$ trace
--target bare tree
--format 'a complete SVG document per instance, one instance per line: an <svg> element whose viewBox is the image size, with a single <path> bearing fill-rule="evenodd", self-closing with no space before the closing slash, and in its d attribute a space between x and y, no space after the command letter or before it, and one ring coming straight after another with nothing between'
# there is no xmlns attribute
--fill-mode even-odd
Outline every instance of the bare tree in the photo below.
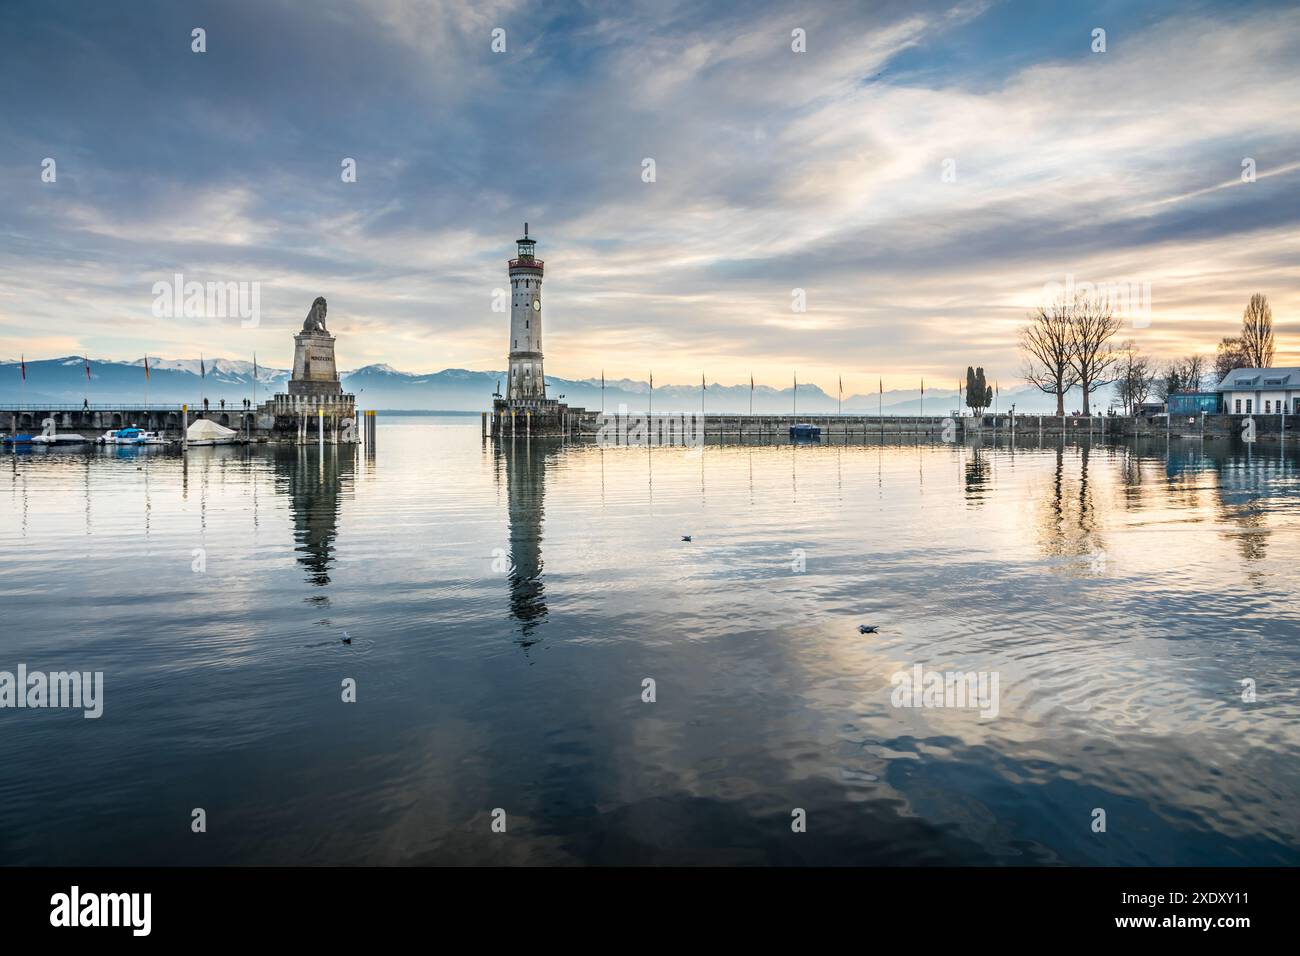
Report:
<svg viewBox="0 0 1300 956"><path fill-rule="evenodd" d="M1114 370L1118 356L1110 342L1122 325L1122 319L1115 315L1112 305L1106 297L1078 293L1069 305L1071 340L1071 364L1082 388L1082 410L1085 415L1090 414L1089 401L1092 390L1115 381Z"/></svg>
<svg viewBox="0 0 1300 956"><path fill-rule="evenodd" d="M1156 376L1150 359L1141 353L1135 341L1128 340L1117 349L1117 391L1126 415L1136 414L1138 407L1148 398Z"/></svg>
<svg viewBox="0 0 1300 956"><path fill-rule="evenodd" d="M1181 362L1181 372L1182 390L1196 392L1201 390L1206 376L1206 363L1202 356L1193 354Z"/></svg>
<svg viewBox="0 0 1300 956"><path fill-rule="evenodd" d="M1175 360L1168 363L1165 368L1163 374L1157 374L1154 384L1155 393L1160 400L1167 402L1170 395L1183 390L1182 367L1182 361Z"/></svg>
<svg viewBox="0 0 1300 956"><path fill-rule="evenodd" d="M1056 395L1056 414L1062 417L1065 413L1064 396L1069 389L1079 382L1070 360L1072 336L1071 332L1070 309L1063 298L1051 303L1042 305L1028 316L1028 324L1020 330L1020 342L1024 357L1023 374L1026 381L1046 393Z"/></svg>
<svg viewBox="0 0 1300 956"><path fill-rule="evenodd" d="M1249 368L1267 368L1272 366L1275 352L1272 310L1265 295L1257 293L1252 295L1243 314L1241 339L1243 353Z"/></svg>
<svg viewBox="0 0 1300 956"><path fill-rule="evenodd" d="M1243 348L1242 339L1237 337L1224 336L1216 348L1214 368L1217 383L1225 379L1235 368L1249 367Z"/></svg>
<svg viewBox="0 0 1300 956"><path fill-rule="evenodd" d="M1168 363L1163 375L1159 377L1155 384L1157 395L1163 400L1167 401L1170 394L1180 392L1196 392L1201 390L1206 375L1204 358L1197 354L1181 360L1173 360Z"/></svg>

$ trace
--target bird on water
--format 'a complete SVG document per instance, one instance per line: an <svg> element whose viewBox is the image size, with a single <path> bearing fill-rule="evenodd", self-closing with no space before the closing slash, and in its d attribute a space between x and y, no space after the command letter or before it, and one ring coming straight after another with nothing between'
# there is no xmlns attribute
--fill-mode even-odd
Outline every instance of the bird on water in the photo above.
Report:
<svg viewBox="0 0 1300 956"><path fill-rule="evenodd" d="M342 643L350 645L352 643L352 639L346 630L343 632Z"/></svg>
<svg viewBox="0 0 1300 956"><path fill-rule="evenodd" d="M684 542L691 542L693 537L689 535L685 535L680 539Z"/></svg>
<svg viewBox="0 0 1300 956"><path fill-rule="evenodd" d="M859 625L859 633L864 634L878 633L878 626L862 624L864 625Z"/></svg>

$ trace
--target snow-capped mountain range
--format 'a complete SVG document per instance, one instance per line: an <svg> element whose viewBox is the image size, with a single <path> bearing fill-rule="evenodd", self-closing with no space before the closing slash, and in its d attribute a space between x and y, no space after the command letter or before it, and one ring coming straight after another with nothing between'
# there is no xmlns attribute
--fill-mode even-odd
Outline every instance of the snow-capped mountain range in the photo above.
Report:
<svg viewBox="0 0 1300 956"><path fill-rule="evenodd" d="M133 361L89 360L91 375L88 383L82 356L27 361L26 398L18 360L0 361L0 405L24 402L78 405L87 398L94 404L140 403L146 400L144 358ZM407 373L383 363L340 373L344 389L356 395L359 407L392 410L480 411L490 409L493 392L504 385L505 372L446 369L433 373ZM155 403L239 402L253 398L253 362L221 358L165 359L149 357L148 401ZM547 376L548 395L578 407L643 413L651 399L649 383L630 379L606 380L603 396L599 377L573 380ZM888 414L947 414L958 406L957 391L927 390L922 404L919 388L864 395L845 395L841 408L846 413L874 414L878 408ZM754 413L823 415L837 412L837 399L814 384L799 384L797 406L791 386L780 389L758 384L753 390ZM702 406L700 385L655 385L652 402L654 412L696 412ZM703 397L706 412L743 414L750 409L750 386L709 383ZM998 407L1004 411L1014 404L1019 412L1054 412L1055 397L1024 385L1001 390ZM283 390L291 371L259 365L257 369L257 400ZM1093 396L1093 407L1105 410L1112 394L1107 388ZM1077 389L1067 397L1067 413L1082 406Z"/></svg>

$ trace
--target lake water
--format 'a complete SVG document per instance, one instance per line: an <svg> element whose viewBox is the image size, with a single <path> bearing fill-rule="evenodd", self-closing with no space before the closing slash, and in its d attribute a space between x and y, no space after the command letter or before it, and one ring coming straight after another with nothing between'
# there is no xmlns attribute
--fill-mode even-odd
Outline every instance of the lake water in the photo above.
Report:
<svg viewBox="0 0 1300 956"><path fill-rule="evenodd" d="M568 864L1300 864L1300 461L1293 447L1210 444L969 446L945 444L710 446L703 451L481 441L477 418L381 418L377 451L317 447L25 452L0 454L0 669L103 671L103 717L86 720L78 710L0 709L0 864ZM987 706L895 706L915 669L983 675ZM191 832L195 807L206 811L206 833ZM344 680L355 680L356 702L342 701Z"/></svg>

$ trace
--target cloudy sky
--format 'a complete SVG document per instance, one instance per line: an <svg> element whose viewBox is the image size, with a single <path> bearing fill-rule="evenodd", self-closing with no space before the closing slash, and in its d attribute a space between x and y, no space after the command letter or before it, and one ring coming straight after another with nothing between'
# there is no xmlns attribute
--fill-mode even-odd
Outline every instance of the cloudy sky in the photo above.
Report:
<svg viewBox="0 0 1300 956"><path fill-rule="evenodd" d="M952 380L971 363L1006 383L1019 377L1015 330L1049 282L1149 282L1152 310L1125 333L1160 358L1205 351L1236 328L1251 292L1268 294L1278 325L1279 364L1300 364L1300 9L1289 3L925 3L467 2L400 0L225 0L210 3L5 0L0 42L0 359L85 353L102 358L221 356L288 365L291 341L315 295L325 295L344 368L382 361L408 371L504 368L508 317L491 309L525 219L548 266L544 293L548 374L693 381L789 383L791 371L832 391L840 374L847 392ZM187 281L260 283L261 324L245 329L237 316L155 317L153 286L179 272ZM191 51L193 28L206 30L206 53ZM343 159L356 159L356 183L342 182ZM793 311L793 289L805 289L807 311ZM794 30L806 31L806 53L792 51ZM42 181L44 159L55 159L55 182ZM496 28L505 30L505 53L491 49ZM1105 29L1105 53L1093 52L1095 29ZM644 159L654 159L655 182L643 181Z"/></svg>

